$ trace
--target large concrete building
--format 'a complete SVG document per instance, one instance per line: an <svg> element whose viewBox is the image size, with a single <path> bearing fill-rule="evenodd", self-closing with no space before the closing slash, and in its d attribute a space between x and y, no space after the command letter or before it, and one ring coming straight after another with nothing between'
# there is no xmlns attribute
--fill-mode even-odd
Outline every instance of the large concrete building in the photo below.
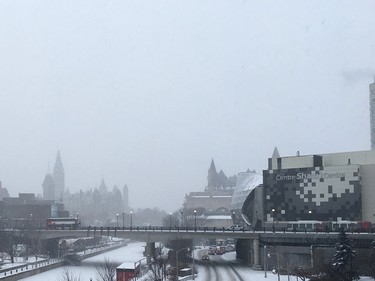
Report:
<svg viewBox="0 0 375 281"><path fill-rule="evenodd" d="M222 170L218 173L215 166L214 160L212 159L208 172L207 181L208 183L204 191L195 192L191 192L185 195L185 200L183 206L183 215L188 217L184 219L187 222L196 215L197 217L197 226L213 226L217 227L230 226L232 222L230 213L230 209L233 191L233 187L235 186L237 178L235 176L227 178Z"/></svg>
<svg viewBox="0 0 375 281"><path fill-rule="evenodd" d="M375 196L375 150L322 154L280 157L276 148L277 153L274 152L272 157L268 159L268 169L263 171L263 184L254 187L245 200L241 210L241 214L245 222L255 227L263 227L267 221L271 223L285 221L312 220L325 221L369 221L375 223L375 207L373 203Z"/></svg>
<svg viewBox="0 0 375 281"><path fill-rule="evenodd" d="M54 217L69 217L69 212L65 210L63 204L52 200L42 200L35 197L35 194L31 193L20 193L18 197L9 197L0 202L0 212L1 222L7 224L7 227L23 227L26 221L31 221L33 225L38 226L44 226L47 218Z"/></svg>
<svg viewBox="0 0 375 281"><path fill-rule="evenodd" d="M272 221L318 220L333 221L341 220L360 221L375 221L375 206L373 202L375 195L375 150L364 151L309 155L300 155L289 157L275 157L269 158L268 169L263 171L264 196L264 221Z"/></svg>
<svg viewBox="0 0 375 281"><path fill-rule="evenodd" d="M369 96L370 106L370 123L371 141L371 149L375 149L375 80L374 83L370 84L369 88L370 92L370 98Z"/></svg>

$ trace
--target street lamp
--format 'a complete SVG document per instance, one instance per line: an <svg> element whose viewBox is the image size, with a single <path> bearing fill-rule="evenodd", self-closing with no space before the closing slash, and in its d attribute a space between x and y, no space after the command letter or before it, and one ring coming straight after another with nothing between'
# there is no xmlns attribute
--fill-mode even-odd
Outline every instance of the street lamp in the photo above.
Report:
<svg viewBox="0 0 375 281"><path fill-rule="evenodd" d="M181 227L182 229L184 225L183 220L183 213L184 215L183 211L180 212L181 216ZM375 215L374 214L374 216L375 216Z"/></svg>
<svg viewBox="0 0 375 281"><path fill-rule="evenodd" d="M193 280L195 280L195 262L194 258L195 260L194 253L194 239L193 242L192 252L193 266L193 273L192 271L193 275Z"/></svg>
<svg viewBox="0 0 375 281"><path fill-rule="evenodd" d="M272 215L273 213L272 217L273 225L272 223L273 227L272 225L273 232L275 232L275 225L274 227L275 220L274 215L275 217L275 210L273 207L272 211Z"/></svg>
<svg viewBox="0 0 375 281"><path fill-rule="evenodd" d="M183 248L182 249L176 250L176 276L178 281L178 275L179 277L178 272L179 272L178 267L178 255L180 251L187 249L189 252L190 248L189 247ZM194 272L193 275L194 277Z"/></svg>
<svg viewBox="0 0 375 281"><path fill-rule="evenodd" d="M172 218L172 213L169 213L169 217L170 227L170 231L172 227L171 223L173 221L171 220Z"/></svg>
<svg viewBox="0 0 375 281"><path fill-rule="evenodd" d="M264 254L263 252L264 256L263 254L264 258L263 258L264 260L264 278L267 278L267 255L266 250L267 252L267 246L265 245L263 245L264 249Z"/></svg>
<svg viewBox="0 0 375 281"><path fill-rule="evenodd" d="M274 253L268 253L267 257L271 257L271 255L276 255L277 259L277 269L278 281L280 281L280 272L279 274L280 268L280 263L279 259L280 255L279 252L278 247L276 247L276 251L278 252ZM288 261L285 257L281 256L281 257L285 259L287 269L288 281L290 280L288 265Z"/></svg>
<svg viewBox="0 0 375 281"><path fill-rule="evenodd" d="M116 214L117 222L117 228L119 225L119 214Z"/></svg>
<svg viewBox="0 0 375 281"><path fill-rule="evenodd" d="M132 226L133 222L132 221L133 213L131 210L130 215L130 230L132 230Z"/></svg>
<svg viewBox="0 0 375 281"><path fill-rule="evenodd" d="M195 233L197 231L196 224L196 210L194 210L194 218L195 218L194 223L194 227Z"/></svg>
<svg viewBox="0 0 375 281"><path fill-rule="evenodd" d="M259 244L263 246L264 250L263 251L263 260L264 274L264 278L267 278L267 263L268 265L267 260L267 245L263 244L259 242Z"/></svg>

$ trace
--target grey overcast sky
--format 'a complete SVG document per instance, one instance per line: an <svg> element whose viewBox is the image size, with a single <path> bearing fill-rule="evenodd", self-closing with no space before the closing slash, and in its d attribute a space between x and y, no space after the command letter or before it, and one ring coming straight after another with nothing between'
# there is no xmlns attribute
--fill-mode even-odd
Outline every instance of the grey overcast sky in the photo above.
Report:
<svg viewBox="0 0 375 281"><path fill-rule="evenodd" d="M72 192L98 187L103 176L108 187L128 185L131 207L158 207L170 212L182 206L185 194L191 191L203 191L211 158L215 160L217 169L230 176L249 168L261 173L276 145L282 156L295 155L297 150L304 154L365 150L370 149L368 86L375 81L375 1L315 0L308 1L226 0L152 0L114 1L102 0L33 1L1 0L0 8L0 179L13 197L22 192L42 193L41 185L49 165L51 171L59 149L64 164L67 186Z"/></svg>

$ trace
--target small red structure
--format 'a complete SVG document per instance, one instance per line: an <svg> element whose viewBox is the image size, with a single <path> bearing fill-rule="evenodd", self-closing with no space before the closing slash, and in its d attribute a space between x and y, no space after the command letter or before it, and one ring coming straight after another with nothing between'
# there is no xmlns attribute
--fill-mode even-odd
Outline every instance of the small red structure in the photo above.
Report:
<svg viewBox="0 0 375 281"><path fill-rule="evenodd" d="M116 281L128 281L130 280L139 274L140 270L140 263L134 262L124 262L116 268Z"/></svg>

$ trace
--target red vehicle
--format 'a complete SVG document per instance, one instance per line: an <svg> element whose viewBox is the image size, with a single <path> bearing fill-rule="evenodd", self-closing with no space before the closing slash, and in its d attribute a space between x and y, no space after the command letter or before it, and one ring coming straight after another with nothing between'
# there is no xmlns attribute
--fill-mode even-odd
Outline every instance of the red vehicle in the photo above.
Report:
<svg viewBox="0 0 375 281"><path fill-rule="evenodd" d="M360 221L356 223L354 227L354 231L367 232L371 231L372 229L372 223L367 221Z"/></svg>
<svg viewBox="0 0 375 281"><path fill-rule="evenodd" d="M80 221L78 218L68 217L66 218L48 218L47 221L47 229L78 229L80 225Z"/></svg>

